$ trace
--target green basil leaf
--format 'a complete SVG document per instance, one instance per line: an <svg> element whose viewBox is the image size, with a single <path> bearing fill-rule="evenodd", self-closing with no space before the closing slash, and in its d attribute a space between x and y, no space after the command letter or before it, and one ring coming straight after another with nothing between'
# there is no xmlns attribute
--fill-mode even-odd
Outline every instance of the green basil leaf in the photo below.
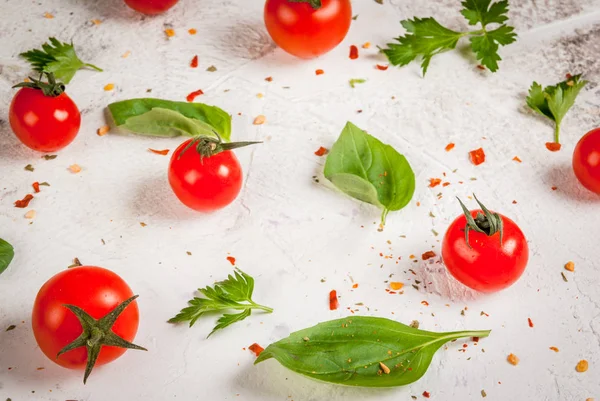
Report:
<svg viewBox="0 0 600 401"><path fill-rule="evenodd" d="M134 133L164 137L189 136L205 135L214 136L213 130L217 132L222 139L229 141L231 134L231 116L223 110L217 107L199 103L177 102L151 98L140 98L127 100L109 104L108 108L116 126Z"/></svg>
<svg viewBox="0 0 600 401"><path fill-rule="evenodd" d="M487 337L491 331L469 331L438 333L420 330L385 318L357 316L325 322L310 328L292 333L289 337L268 346L257 359L255 364L274 358L284 366L297 373L322 381L350 386L373 387L390 387L406 385L415 382L425 374L437 350L447 342L464 337Z"/></svg>
<svg viewBox="0 0 600 401"><path fill-rule="evenodd" d="M406 158L389 145L384 144L380 141L362 130L353 124L348 122L337 141L333 146L327 158L324 172L324 176L343 192L357 199L374 205L383 209L382 224L385 224L385 218L388 212L400 210L410 202L415 190L415 175Z"/></svg>
<svg viewBox="0 0 600 401"><path fill-rule="evenodd" d="M12 261L14 257L14 249L12 245L0 238L0 274L4 272Z"/></svg>

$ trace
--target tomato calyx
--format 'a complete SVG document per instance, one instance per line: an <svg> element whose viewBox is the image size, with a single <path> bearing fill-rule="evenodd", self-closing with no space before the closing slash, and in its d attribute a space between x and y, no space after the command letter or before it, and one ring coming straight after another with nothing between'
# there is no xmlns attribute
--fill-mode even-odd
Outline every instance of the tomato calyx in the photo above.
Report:
<svg viewBox="0 0 600 401"><path fill-rule="evenodd" d="M81 324L83 331L79 337L59 351L56 357L57 358L63 354L77 348L85 346L88 354L86 367L83 382L85 384L95 364L100 352L102 346L111 346L129 349L134 349L147 351L147 349L129 342L120 337L112 331L112 328L118 318L128 305L135 300L138 296L136 295L121 303L105 316L99 319L95 319L78 306L65 304L64 306L74 313L79 320Z"/></svg>
<svg viewBox="0 0 600 401"><path fill-rule="evenodd" d="M503 234L503 221L501 217L498 213L493 213L484 206L473 193L474 197L483 212L484 213L478 212L474 218L470 212L459 198L457 198L462 208L467 221L465 228L465 240L468 246L472 248L469 241L469 232L472 230L484 234L488 236L492 236L499 232L500 234L500 244L502 244Z"/></svg>
<svg viewBox="0 0 600 401"><path fill-rule="evenodd" d="M288 0L289 2L294 3L309 3L310 6L315 10L317 10L321 8L322 6L322 1L320 0Z"/></svg>
<svg viewBox="0 0 600 401"><path fill-rule="evenodd" d="M194 137L190 142L182 151L179 155L179 158L192 147L194 146L201 159L210 157L222 152L256 144L263 143L258 141L228 142L223 142L218 133L214 132L217 138L202 136Z"/></svg>
<svg viewBox="0 0 600 401"><path fill-rule="evenodd" d="M30 82L24 82L14 85L13 88L30 88L35 89L42 90L45 96L50 97L56 97L61 95L65 90L65 85L61 82L56 81L56 79L53 73L43 72L37 80L29 76ZM48 82L43 82L42 79L44 74L46 75Z"/></svg>

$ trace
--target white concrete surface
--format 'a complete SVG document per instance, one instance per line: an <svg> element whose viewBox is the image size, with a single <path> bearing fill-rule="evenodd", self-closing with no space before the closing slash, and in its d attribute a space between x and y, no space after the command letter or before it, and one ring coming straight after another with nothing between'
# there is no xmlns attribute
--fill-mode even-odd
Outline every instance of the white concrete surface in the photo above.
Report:
<svg viewBox="0 0 600 401"><path fill-rule="evenodd" d="M428 390L432 400L478 400L484 388L488 400L600 400L600 264L597 257L600 234L600 198L582 190L570 169L571 152L579 137L600 123L600 0L513 0L511 18L521 38L505 49L499 73L479 72L470 56L455 51L435 57L425 80L419 76L419 64L383 72L373 68L384 61L374 45L355 61L348 60L349 44L383 45L401 32L399 19L431 15L455 28L464 25L458 0L386 0L384 6L368 0L353 1L357 17L344 44L328 55L309 61L296 60L275 48L262 24L262 0L184 0L166 15L147 19L127 9L120 0L0 0L0 236L16 245L17 257L0 279L0 400L245 400L260 401L408 400ZM421 322L421 328L433 330L492 329L492 336L462 352L460 341L438 352L426 377L409 387L385 390L345 388L313 382L284 369L273 361L253 367L254 355L242 349L255 342L265 346L295 330L349 314L348 306L359 310L355 313ZM192 90L203 89L202 101L222 107L234 115L234 139L265 140L263 145L239 151L247 177L241 197L229 209L207 216L188 211L172 194L166 179L168 158L148 153L147 148L174 148L182 141L116 135L96 136L96 129L105 124L104 109L111 101L146 96L149 87L155 97L182 100ZM84 387L80 373L63 369L46 358L37 347L30 327L30 312L37 290L49 277L68 266L74 258L117 271L140 297L141 323L136 342L150 349L147 353L131 351L111 365L98 368ZM12 135L6 116L14 85L29 73L17 53L38 46L51 35L75 43L82 58L104 68L106 72L80 71L67 90L83 112L82 128L76 141L50 162L22 146ZM465 290L445 274L439 258L423 263L419 256L430 248L439 254L441 235L460 211L454 196L465 197L474 192L491 207L517 220L530 241L531 261L521 281L506 291L485 297ZM378 210L336 193L322 178L323 159L312 154L321 146L330 147L348 119L405 153L416 173L418 185L414 199L406 209L389 215L385 232L377 232ZM235 255L239 267L256 277L255 300L275 308L273 315L256 315L206 340L217 317L202 319L193 329L166 324L199 287L224 277L232 270L226 256ZM567 73L583 72L591 81L564 122L562 152L548 153L543 144L552 139L552 126L524 108L524 96L532 80L553 84ZM50 182L25 210L14 208L12 203L30 191L33 180ZM469 162L467 152L483 145L489 160L477 168ZM388 295L385 291L390 276L407 284L403 295ZM330 313L327 298L331 288L339 292L341 309ZM445 174L451 186L429 189L427 179ZM565 283L560 274L569 259L577 264ZM574 371L578 360L588 359L590 367L586 374ZM252 126L252 119L262 113L268 118L264 126ZM521 358L518 367L505 362L509 352ZM350 89L349 78L366 78L368 82ZM66 168L77 162L84 170L75 176ZM196 53L201 60L198 70L187 66ZM33 222L23 217L29 208L38 212ZM173 27L177 36L167 40L164 28ZM117 85L112 93L102 90L108 82ZM457 144L451 153L443 149L449 141ZM33 173L23 169L28 163L36 167ZM409 284L422 280L418 292ZM318 67L326 71L321 77L313 73ZM190 37L188 28L197 28L198 34ZM217 72L204 71L213 64ZM17 329L3 332L12 323Z"/></svg>

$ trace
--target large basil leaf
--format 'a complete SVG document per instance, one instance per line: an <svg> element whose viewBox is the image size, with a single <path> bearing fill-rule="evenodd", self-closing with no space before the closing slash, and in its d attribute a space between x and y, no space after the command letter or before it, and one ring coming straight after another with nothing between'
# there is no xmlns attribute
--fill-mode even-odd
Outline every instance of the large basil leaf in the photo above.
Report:
<svg viewBox="0 0 600 401"><path fill-rule="evenodd" d="M384 144L380 141L362 130L353 124L348 122L329 154L325 165L324 176L343 192L357 199L374 205L383 209L382 218L383 225L388 212L399 210L406 206L411 200L415 190L415 175L406 158L389 145Z"/></svg>
<svg viewBox="0 0 600 401"><path fill-rule="evenodd" d="M13 259L14 255L14 249L12 245L0 238L0 274L5 271Z"/></svg>
<svg viewBox="0 0 600 401"><path fill-rule="evenodd" d="M162 137L191 136L203 135L208 136L214 136L213 130L217 132L222 139L229 141L231 134L231 116L223 110L217 107L199 103L177 102L151 98L142 98L122 101L110 104L108 108L117 127L139 134L158 136Z"/></svg>
<svg viewBox="0 0 600 401"><path fill-rule="evenodd" d="M390 387L406 385L415 382L423 376L428 368L436 351L445 343L462 337L487 337L491 331L469 331L437 333L420 330L385 318L369 317L350 317L345 319L333 320L293 333L289 337L268 346L260 355L255 363L274 358L287 368L295 372L321 381L352 386L373 387Z"/></svg>

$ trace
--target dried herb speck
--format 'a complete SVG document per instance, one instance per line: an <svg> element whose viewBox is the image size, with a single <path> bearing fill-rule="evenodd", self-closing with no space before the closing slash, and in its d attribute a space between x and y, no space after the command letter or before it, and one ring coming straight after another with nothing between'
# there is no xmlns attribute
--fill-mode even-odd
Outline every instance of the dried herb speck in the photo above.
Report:
<svg viewBox="0 0 600 401"><path fill-rule="evenodd" d="M14 325L9 325L5 331L7 332L10 331L14 330L17 327Z"/></svg>

